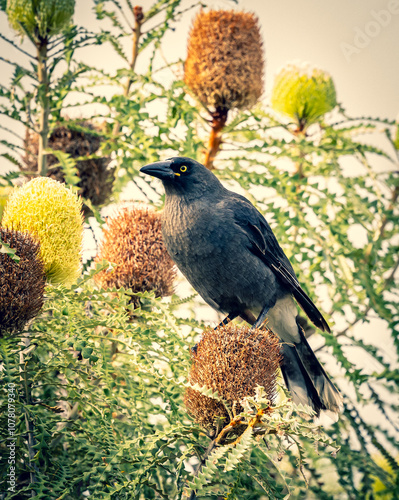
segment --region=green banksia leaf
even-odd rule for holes
[[[36,40],[40,38],[45,39],[58,34],[70,24],[74,12],[75,0],[8,0],[6,10],[11,27],[20,34],[24,35],[27,33]]]
[[[32,180],[21,187],[14,190],[7,203],[3,216],[2,223],[4,227],[29,233],[40,242],[40,254],[45,266],[45,272],[48,282],[55,284],[70,284],[76,281],[80,273],[83,224],[81,212],[82,203],[76,195],[62,184],[49,178],[40,177]]]
[[[96,282],[104,288],[128,288],[135,292],[154,291],[157,297],[166,296],[173,294],[173,283],[175,276],[175,270],[174,265],[167,252],[162,238],[160,213],[145,208],[134,207],[130,209],[123,209],[115,216],[107,220],[107,227],[104,231],[103,241],[96,259],[96,263],[105,260],[116,265],[111,271],[105,270],[95,275]],[[132,300],[138,306],[138,301]]]
[[[30,235],[0,227],[0,239],[14,250],[19,259],[15,260],[5,253],[0,252],[0,337],[5,333],[18,333],[24,328],[25,324],[37,315],[43,304],[45,282],[44,265],[40,258],[40,245]]]
[[[263,76],[264,60],[262,42],[257,18],[254,14],[243,12],[216,10],[212,10],[208,12],[200,11],[194,21],[188,40],[188,53],[185,65],[184,81],[203,104],[217,108],[230,109],[234,108],[247,109],[253,106],[259,99],[263,92]]]
[[[191,387],[186,388],[185,403],[188,411],[199,425],[209,428],[214,426],[216,418],[223,418],[226,425],[230,420],[229,413],[221,400],[227,401],[231,410],[235,404],[237,414],[242,410],[240,402],[245,396],[254,396],[257,386],[263,386],[268,399],[272,402],[276,395],[276,384],[277,372],[281,359],[280,345],[278,339],[270,330],[252,330],[248,327],[232,323],[215,329],[210,328],[204,331],[203,336],[192,359],[192,365],[188,379],[192,387],[195,383],[202,387],[208,389],[220,396],[219,400],[205,395]]]
[[[318,120],[335,107],[337,103],[334,83],[330,75],[324,71],[306,64],[289,63],[278,74],[275,79],[272,93],[271,102],[273,109],[288,116],[296,122],[301,130]]]

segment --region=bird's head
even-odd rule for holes
[[[198,162],[188,157],[173,157],[164,161],[160,161],[146,165],[139,170],[143,173],[161,179],[165,187],[166,193],[170,194],[175,192],[185,194],[196,194],[200,195],[205,191],[221,185],[217,177],[204,166]]]

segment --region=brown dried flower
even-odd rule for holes
[[[107,219],[107,227],[104,231],[104,237],[95,261],[100,262],[104,259],[117,265],[112,271],[101,271],[95,278],[98,284],[104,288],[119,287],[131,288],[135,292],[154,291],[157,297],[166,296],[173,294],[173,281],[175,277],[175,270],[174,265],[167,252],[162,238],[160,213],[144,208],[135,207],[130,209],[123,209],[115,217]],[[138,301],[133,302],[138,306]]]
[[[241,412],[240,400],[246,396],[254,396],[256,385],[264,386],[269,401],[273,401],[276,395],[276,375],[282,358],[278,338],[269,330],[252,330],[248,327],[231,323],[214,330],[210,328],[204,331],[202,339],[192,360],[192,367],[188,378],[191,385],[195,384],[218,393],[219,397],[227,401],[231,409],[235,404],[236,412]],[[224,418],[224,424],[229,423],[229,415],[223,403],[202,394],[198,391],[189,387],[186,391],[185,398],[186,407],[197,423],[207,428],[212,428],[215,424],[215,417]]]
[[[188,53],[185,65],[185,72],[184,81],[204,105],[228,110],[233,108],[247,109],[253,106],[261,97],[263,90],[263,82],[264,60],[261,36],[257,18],[253,13],[219,10],[211,10],[207,12],[201,10],[195,18],[188,40]]]
[[[95,155],[98,151],[102,141],[100,128],[86,121],[59,126],[54,129],[49,138],[48,145],[50,149],[66,152],[73,158]],[[76,165],[80,179],[78,184],[79,190],[79,195],[88,200],[95,206],[101,206],[107,202],[111,196],[114,177],[114,169],[107,168],[111,160],[107,155],[77,161]],[[37,171],[38,139],[38,135],[27,130],[25,140],[25,162],[24,171]],[[64,174],[61,167],[50,168],[59,163],[55,155],[47,155],[48,176],[60,182],[65,182]],[[90,211],[85,205],[84,210],[87,215]]]
[[[0,239],[15,251],[20,260],[17,262],[8,255],[0,252],[0,337],[5,333],[16,333],[22,330],[27,322],[37,315],[43,304],[45,282],[44,265],[39,256],[40,246],[30,235],[0,227]]]

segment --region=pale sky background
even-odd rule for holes
[[[328,71],[334,79],[338,100],[351,116],[373,116],[394,120],[399,115],[399,0],[242,0],[237,4],[228,0],[208,2],[212,8],[233,9],[243,9],[256,13],[259,17],[264,43],[266,62],[265,85],[265,99],[269,100],[274,75],[280,67],[293,60],[306,61]],[[170,63],[180,58],[185,59],[187,37],[194,11],[189,11],[175,26],[175,31],[167,33],[163,45],[163,56]],[[77,57],[93,65],[104,67],[111,72],[123,66],[123,62],[108,45],[80,50],[76,53]],[[393,360],[392,341],[381,320],[374,320],[368,325],[359,325],[355,330],[369,340],[378,335],[379,343],[385,354]],[[76,24],[98,31],[99,24],[91,10],[94,2],[87,0],[77,0],[74,19]],[[0,40],[0,54],[12,60],[22,61],[19,53]],[[4,13],[0,13],[0,32],[9,37],[13,36]],[[0,82],[5,85],[9,82],[10,72],[4,64],[0,62]],[[0,157],[0,174],[10,169],[10,164]],[[154,3],[148,0],[137,1],[145,11]],[[10,122],[0,115],[0,124],[10,126]],[[145,60],[146,54],[139,57],[137,68],[140,71],[140,59]],[[182,6],[188,6],[195,1],[186,0]],[[6,137],[0,129],[0,138]],[[130,41],[126,40],[129,47]]]

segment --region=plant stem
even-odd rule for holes
[[[205,166],[210,170],[214,169],[213,163],[216,156],[220,148],[222,142],[222,138],[220,132],[224,127],[226,123],[228,115],[228,109],[226,108],[218,107],[212,114],[212,127],[205,159]]]
[[[142,7],[136,5],[133,10],[135,21],[132,38],[132,58],[129,67],[132,73],[135,67],[138,55],[139,44],[139,40],[141,35],[141,27],[144,21],[144,16],[142,11]],[[130,75],[124,85],[123,90],[123,95],[126,99],[128,97],[131,86],[133,82],[133,77]],[[120,122],[116,121],[114,125],[113,132],[114,137],[119,133],[121,126]]]
[[[37,43],[37,57],[38,65],[37,67],[39,87],[39,96],[38,100],[40,104],[39,127],[39,131],[38,170],[38,174],[45,177],[47,173],[47,157],[44,150],[48,147],[49,119],[49,111],[50,107],[49,102],[49,85],[47,67],[47,60],[48,42],[46,38]]]

